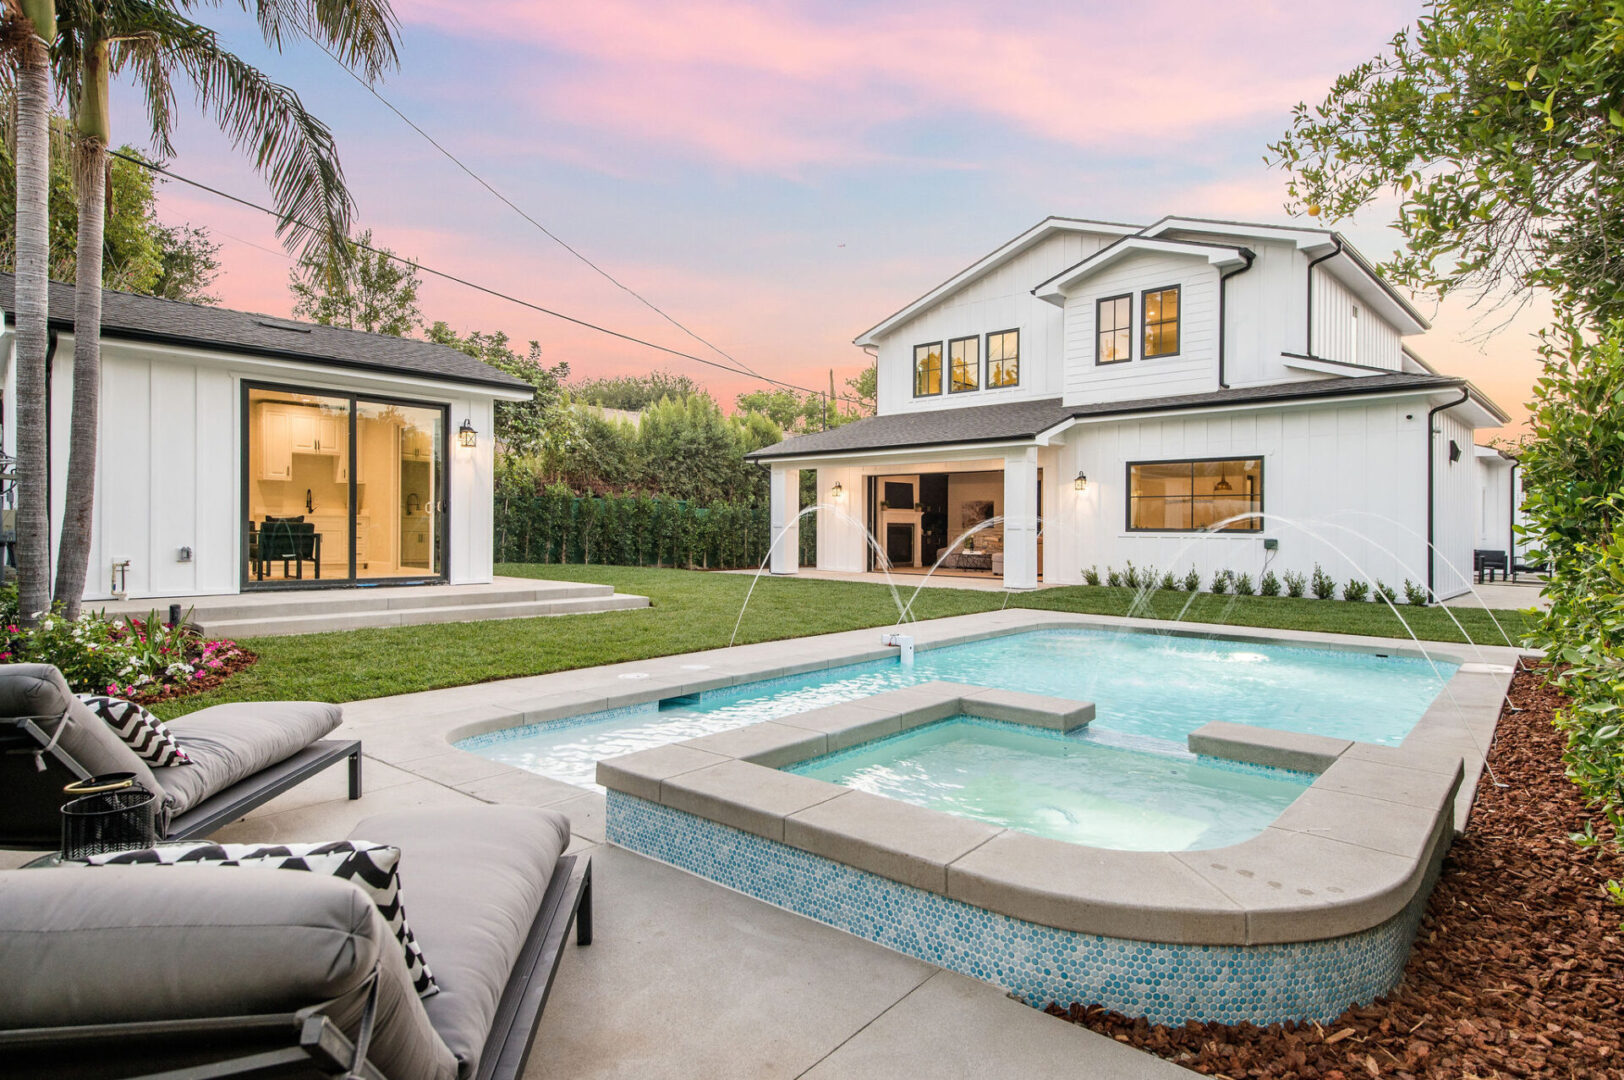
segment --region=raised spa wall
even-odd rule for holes
[[[1207,724],[1189,736],[1189,750],[1201,756],[1317,774],[1309,788],[1269,827],[1244,843],[1205,851],[1143,852],[1092,848],[994,826],[779,770],[785,766],[962,714],[1068,732],[1092,720],[1092,705],[938,681],[603,761],[596,776],[606,789],[608,840],[932,963],[999,984],[1035,1006],[1084,1001],[1157,1022],[1328,1019],[1397,985],[1426,899],[1451,840],[1463,771],[1461,754],[1425,744],[1395,748],[1226,723]],[[1467,671],[1461,688],[1496,713],[1510,670]]]

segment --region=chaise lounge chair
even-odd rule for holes
[[[439,990],[424,1000],[415,994],[399,942],[374,901],[350,880],[294,870],[130,866],[41,868],[0,872],[0,971],[7,972],[8,991],[0,996],[0,1059],[8,1075],[103,1080],[359,1076],[368,1080],[516,1080],[521,1076],[573,922],[580,946],[591,942],[590,861],[566,854],[571,828],[562,814],[523,807],[479,805],[394,812],[364,820],[349,837],[399,847],[400,900]]]
[[[318,702],[233,703],[206,708],[168,723],[193,763],[153,769],[133,752],[108,725],[77,699],[56,667],[43,664],[0,665],[0,848],[54,849],[60,843],[60,808],[65,784],[97,775],[128,772],[160,798],[157,816],[159,839],[179,840],[205,836],[324,769],[346,758],[349,763],[349,798],[361,797],[361,742],[323,739],[342,722],[340,707]]]

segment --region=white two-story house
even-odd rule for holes
[[[835,571],[918,570],[997,576],[1010,588],[1083,581],[1089,568],[1199,570],[1205,586],[1214,571],[1310,573],[1317,563],[1341,583],[1353,578],[1427,584],[1442,598],[1465,590],[1484,527],[1474,429],[1506,423],[1504,412],[1464,379],[1438,373],[1405,346],[1429,324],[1342,236],[1325,230],[1169,217],[1144,227],[1052,216],[862,333],[855,342],[878,358],[878,415],[828,431],[791,438],[753,455],[772,472],[773,571],[796,573],[800,472],[817,473],[817,568]]]

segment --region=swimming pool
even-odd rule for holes
[[[1074,628],[1029,631],[918,652],[911,667],[891,659],[835,667],[803,675],[753,682],[692,695],[482,734],[457,742],[457,747],[522,769],[592,788],[597,761],[939,679],[1097,703],[1095,729],[1182,751],[1187,734],[1214,720],[1398,746],[1457,669],[1458,664],[1345,650],[1307,648],[1224,639]]]
[[[795,764],[786,771],[1030,834],[1100,848],[1143,851],[1205,850],[1238,843],[1260,833],[1310,785],[1314,775],[1199,758],[1194,754],[1153,753],[1112,745],[1091,736],[1085,728],[1071,735],[961,715]]]

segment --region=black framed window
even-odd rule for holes
[[[1097,342],[1096,363],[1102,365],[1129,361],[1132,357],[1132,294],[1123,295],[1099,299],[1096,303],[1096,320]]]
[[[955,393],[979,389],[980,365],[980,342],[978,337],[967,337],[948,341],[948,356],[950,377],[949,390]]]
[[[1130,531],[1200,531],[1242,514],[1262,515],[1263,509],[1263,461],[1259,457],[1128,463],[1127,470],[1127,526]],[[1251,516],[1222,525],[1221,531],[1262,531],[1263,518]]]
[[[1177,355],[1180,350],[1180,310],[1181,286],[1175,285],[1159,289],[1145,291],[1142,295],[1142,320],[1144,336],[1143,357],[1150,358]]]
[[[987,365],[986,384],[989,389],[1018,385],[1019,380],[1019,329],[988,333],[987,338]]]
[[[914,346],[914,397],[927,396],[940,394],[942,390],[942,363],[941,342]]]

